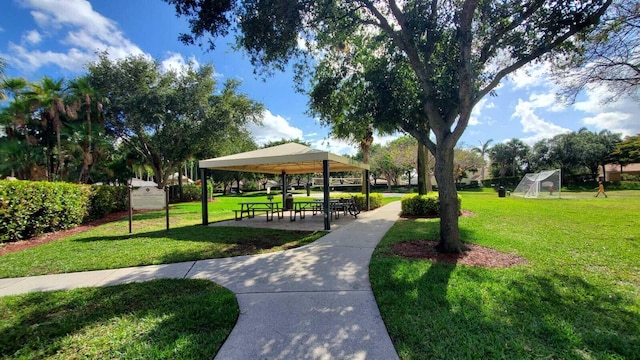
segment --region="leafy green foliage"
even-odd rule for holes
[[[88,205],[91,194],[90,188],[86,186],[63,183],[54,183],[15,181],[0,181],[0,241],[14,241],[28,238],[43,233],[69,228],[81,224],[88,212]]]
[[[411,194],[403,195],[401,201],[402,215],[417,216],[424,216],[431,217],[440,215],[440,210],[439,195],[433,192],[425,195]],[[458,211],[460,214],[461,208],[462,198],[458,196]]]
[[[239,314],[238,304],[232,292],[209,281],[203,280],[163,279],[146,282],[94,288],[86,288],[67,291],[41,292],[0,298],[0,327],[3,335],[0,339],[0,358],[34,358],[69,359],[86,358],[185,359],[213,358],[231,331]]]
[[[128,188],[125,186],[111,186],[95,185],[91,187],[93,190],[89,200],[89,207],[88,215],[84,220],[85,222],[100,219],[112,212],[123,211],[128,208]]]
[[[249,122],[257,122],[263,110],[262,105],[250,99],[246,95],[238,93],[239,81],[228,80],[222,89],[217,88],[212,64],[197,69],[192,66],[187,67],[180,73],[173,71],[163,72],[158,63],[141,56],[132,56],[112,62],[103,52],[96,62],[88,65],[88,81],[96,92],[107,99],[103,104],[105,124],[110,133],[118,137],[152,168],[155,182],[163,188],[174,169],[196,154],[204,157],[221,155],[215,154],[214,143],[224,146],[244,141],[248,134],[243,126]]]
[[[366,194],[356,193],[358,194],[352,194],[348,196],[336,194],[331,195],[331,198],[343,198],[343,199],[352,197],[355,202],[356,206],[363,212],[366,208]],[[381,207],[384,203],[382,194],[378,193],[370,193],[370,209],[372,210]]]

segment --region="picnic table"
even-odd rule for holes
[[[290,221],[295,221],[298,213],[301,219],[305,219],[305,211],[312,211],[312,214],[315,215],[319,212],[322,212],[322,201],[316,200],[310,201],[296,201],[293,203],[293,207],[290,211]]]
[[[265,212],[267,216],[267,221],[272,221],[274,213],[278,213],[278,219],[282,219],[284,215],[283,211],[281,209],[280,202],[273,202],[243,202],[239,203],[241,207],[239,210],[234,210],[235,214],[235,221],[243,220],[242,219],[246,213],[246,218],[251,218],[255,217],[255,212]]]
[[[324,203],[322,199],[316,199],[309,201],[295,201],[292,209],[290,209],[290,221],[295,221],[298,214],[299,214],[300,219],[304,219],[306,211],[311,211],[313,215],[323,212],[323,205]],[[346,213],[347,205],[343,199],[330,199],[329,202],[331,216],[334,216],[336,220],[339,218],[340,212]]]

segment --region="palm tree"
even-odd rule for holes
[[[6,62],[5,59],[1,58],[0,59],[0,78],[4,78],[4,74],[6,66]],[[0,89],[0,100],[2,100],[6,98],[7,97],[5,92],[4,89]]]
[[[76,117],[75,109],[68,107],[64,100],[63,85],[63,80],[55,80],[45,75],[39,82],[31,84],[31,91],[28,96],[33,100],[36,110],[40,116],[40,122],[43,129],[44,142],[47,150],[49,166],[49,181],[53,181],[53,174],[61,175],[62,165],[61,128],[64,115],[72,118]],[[54,169],[54,161],[53,144],[51,144],[51,135],[55,134],[56,139],[57,157],[57,165]]]
[[[75,108],[84,110],[86,125],[86,133],[87,135],[82,146],[83,154],[82,167],[78,181],[82,183],[88,183],[91,181],[90,174],[91,168],[94,162],[92,150],[92,127],[91,114],[93,110],[91,106],[92,102],[92,98],[96,98],[95,91],[89,84],[87,77],[80,77],[70,82],[69,86],[73,103]],[[99,119],[101,119],[102,111],[102,103],[99,101],[95,101],[97,111]]]
[[[490,139],[484,142],[480,141],[480,147],[476,147],[472,148],[472,151],[479,153],[483,161],[485,161],[481,169],[481,177],[483,181],[485,178],[485,169],[486,161],[485,156],[488,155],[489,149],[489,145],[493,140],[494,139]]]

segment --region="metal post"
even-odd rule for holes
[[[200,169],[201,177],[200,175],[201,180],[201,184],[202,196],[201,194],[202,202],[202,225],[207,226],[208,224],[208,191],[207,186],[206,169],[202,168],[204,169]]]
[[[370,173],[368,169],[366,170],[365,171],[365,177],[366,181],[365,185],[366,193],[366,210],[369,211],[370,209],[370,186],[369,179]]]
[[[286,204],[287,184],[287,176],[285,171],[283,169],[282,174],[282,202],[283,208],[285,211]]]
[[[132,205],[132,196],[131,194],[132,190],[132,186],[130,181],[129,180],[127,187],[128,185],[128,200],[129,224],[129,234],[133,233],[132,232],[132,222],[133,218]]]
[[[169,190],[168,186],[165,185],[165,200],[166,218],[166,229],[168,232],[169,228]]]
[[[324,229],[328,231],[330,228],[330,203],[329,180],[329,165],[328,160],[323,160],[323,179],[324,201]]]

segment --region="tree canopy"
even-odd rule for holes
[[[103,105],[105,124],[107,130],[141,156],[152,167],[156,183],[162,189],[171,174],[186,160],[197,153],[211,152],[212,143],[229,144],[229,137],[243,132],[243,126],[250,121],[258,121],[263,106],[237,93],[238,82],[228,81],[218,95],[213,74],[213,66],[207,65],[196,69],[190,66],[180,73],[172,71],[162,72],[158,63],[140,56],[131,56],[121,60],[111,61],[103,52],[97,61],[88,66],[88,81],[98,94],[107,100]]]
[[[244,0],[217,2],[202,0],[165,0],[175,6],[176,12],[189,18],[192,34],[182,34],[183,41],[191,43],[226,34],[233,25],[239,30],[237,37],[238,46],[246,50],[255,65],[282,68],[295,55],[308,50],[311,55],[318,57],[344,54],[353,72],[364,72],[357,57],[358,49],[365,48],[385,65],[373,82],[373,86],[384,86],[393,74],[400,74],[405,67],[415,79],[423,106],[419,118],[385,118],[429,148],[436,158],[435,170],[441,206],[440,237],[439,250],[458,253],[463,250],[458,223],[458,201],[453,175],[453,149],[467,127],[473,107],[480,99],[494,91],[502,79],[526,64],[540,59],[554,51],[571,50],[570,42],[578,34],[595,26],[613,0],[571,1],[538,0],[527,2],[516,0],[486,1],[476,0],[454,1],[437,0],[425,1],[377,1],[361,0],[347,1],[315,0]],[[306,46],[297,46],[302,41]]]

